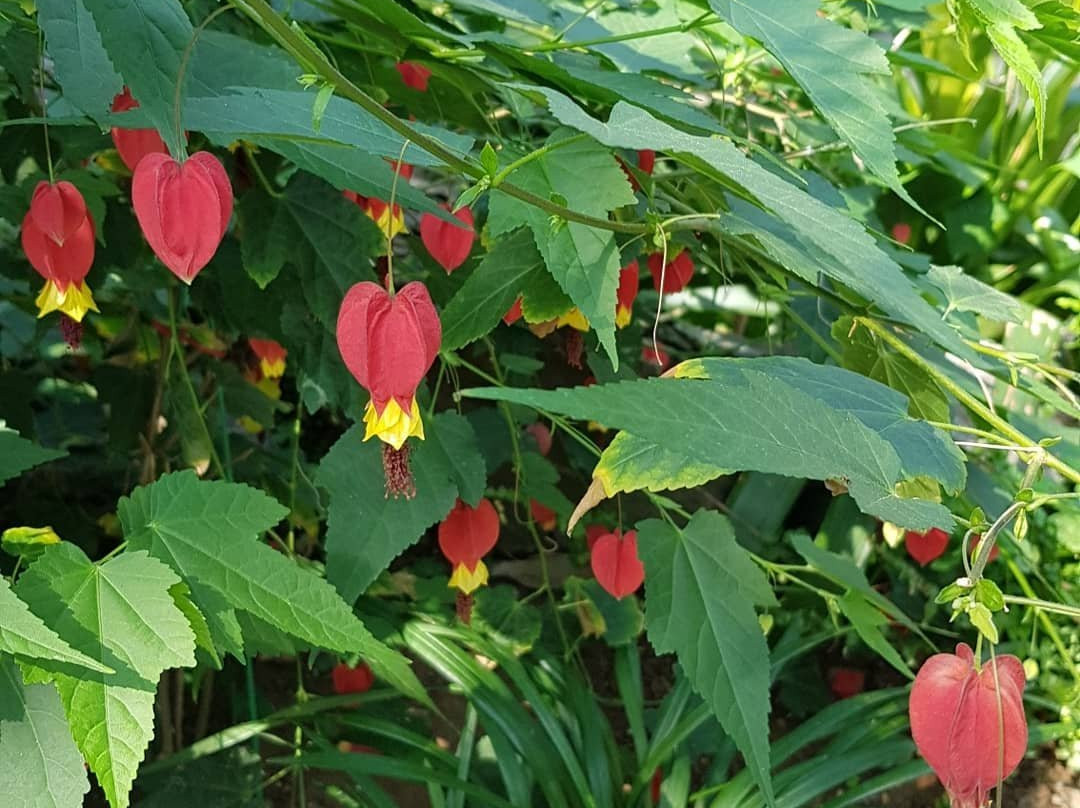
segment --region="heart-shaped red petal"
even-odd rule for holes
[[[135,171],[132,186],[132,201],[136,216],[145,237],[158,258],[180,279],[189,284],[214,255],[223,237],[232,213],[233,195],[226,172],[218,159],[208,152],[198,152],[181,164],[166,154],[149,154],[140,161]]]
[[[449,273],[462,265],[467,258],[472,249],[475,238],[473,214],[467,206],[452,214],[467,227],[459,227],[433,214],[423,214],[420,223],[420,234],[423,244],[434,259]],[[441,205],[444,209],[449,210],[448,205]]]
[[[598,583],[609,593],[616,598],[620,599],[636,591],[644,581],[644,567],[638,556],[637,550],[636,531],[629,531],[621,537],[615,532],[599,537],[591,547],[591,566]]]
[[[905,547],[910,556],[918,562],[921,566],[925,566],[943,554],[948,546],[950,535],[946,532],[936,527],[924,533],[919,533],[915,531],[907,531],[905,535]]]

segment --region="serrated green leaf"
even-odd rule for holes
[[[489,142],[486,141],[480,153],[480,163],[486,173],[490,176],[494,176],[498,169],[498,158],[493,148]]]
[[[128,808],[131,784],[153,734],[153,705],[159,677],[168,668],[194,666],[194,638],[188,622],[169,596],[169,589],[180,581],[170,569],[144,552],[128,551],[100,565],[93,564],[80,549],[67,543],[53,546],[18,579],[17,592],[43,620],[83,652],[115,670],[112,674],[73,675],[39,668],[32,672],[34,681],[55,681],[76,743],[114,808]]]
[[[646,570],[646,622],[649,639],[659,653],[675,652],[693,687],[703,697],[743,755],[768,804],[773,804],[768,734],[769,694],[769,653],[753,605],[773,606],[776,602],[765,576],[736,542],[728,519],[714,512],[698,511],[682,531],[658,519],[638,523],[639,550]]]
[[[869,170],[912,206],[919,209],[902,184],[896,166],[895,136],[885,106],[885,96],[872,76],[890,76],[891,70],[882,47],[868,35],[844,27],[818,14],[817,5],[812,3],[793,4],[788,0],[710,0],[710,6],[740,33],[758,41],[781,62],[792,77],[806,92],[817,109],[837,134],[848,144]]]
[[[696,487],[729,472],[712,464],[689,459],[684,455],[626,432],[619,432],[603,452],[593,472],[594,476],[602,480],[606,491],[609,495],[619,492],[629,492],[642,489],[654,492]]]
[[[362,655],[381,678],[411,697],[426,702],[427,696],[404,658],[377,641],[327,582],[255,539],[260,534],[286,517],[287,510],[264,493],[245,485],[218,481],[200,481],[192,471],[169,474],[121,499],[118,510],[130,549],[145,550],[164,561],[186,580],[217,591],[232,608],[246,611],[280,629],[322,648]],[[206,614],[206,609],[193,588],[194,603]]]
[[[293,260],[300,271],[304,295],[310,309],[327,329],[335,329],[339,306],[348,289],[357,282],[375,279],[371,261],[385,245],[377,226],[358,207],[321,181],[309,175],[299,174],[288,184],[283,201],[294,235],[292,249]]]
[[[530,232],[520,231],[496,242],[440,314],[443,327],[442,350],[456,350],[474,341],[496,327],[532,278],[539,273],[547,274]]]
[[[124,81],[115,70],[103,45],[95,22],[84,0],[37,0],[38,23],[45,36],[47,51],[53,62],[53,74],[62,89],[64,98],[96,121],[103,121],[110,108],[114,96],[122,90]]]
[[[46,462],[65,456],[65,452],[44,448],[21,437],[17,432],[7,429],[0,425],[0,485],[28,469]]]
[[[474,628],[487,633],[500,643],[508,646],[516,656],[530,651],[540,636],[542,625],[541,614],[535,607],[522,603],[515,588],[506,585],[481,588],[476,594],[472,615],[472,624]]]
[[[496,188],[492,193],[488,226],[493,237],[508,233],[524,225],[528,226],[550,273],[589,321],[614,366],[618,364],[615,348],[615,313],[620,257],[613,233],[567,221],[553,233],[549,216],[545,211],[499,192]],[[586,138],[523,165],[508,177],[514,184],[548,200],[556,193],[566,199],[566,205],[577,212],[603,218],[612,210],[634,202],[634,195],[626,178],[610,151]],[[545,142],[549,146],[569,136],[565,131],[555,133]]]
[[[869,602],[861,592],[850,588],[838,602],[841,610],[854,627],[860,638],[891,665],[910,679],[914,679],[914,674],[896,650],[883,635],[882,628],[888,625],[889,620],[877,607]]]
[[[113,673],[112,669],[72,647],[50,627],[41,621],[12,590],[6,578],[0,577],[0,651],[12,654],[24,660],[47,660],[79,666],[98,672]]]
[[[163,139],[174,156],[182,155],[185,145],[174,116],[174,97],[182,56],[193,36],[193,28],[182,6],[172,0],[81,0],[89,11],[109,60],[140,104],[140,108]]]
[[[80,808],[90,787],[81,755],[73,740],[57,691],[52,685],[42,684],[23,686],[21,674],[10,659],[0,657],[0,690],[9,693],[18,707],[18,717],[13,718],[0,711],[0,769],[4,774],[4,798],[6,803],[14,808]]]
[[[994,288],[963,272],[960,267],[931,265],[930,269],[923,279],[944,294],[947,315],[951,311],[974,312],[984,317],[1000,322],[1020,323],[1023,319],[1024,313],[1023,307],[1017,299]]]
[[[288,213],[285,206],[260,189],[255,189],[242,196],[236,205],[242,257],[245,271],[262,290],[278,276],[288,256],[290,245],[289,237],[292,230],[287,219]]]
[[[363,426],[354,426],[332,447],[320,465],[316,482],[330,492],[327,538],[327,577],[346,601],[352,603],[394,559],[449,513],[458,497],[476,502],[483,493],[486,482],[484,462],[467,419],[446,411],[425,422],[426,440],[414,442],[410,458],[417,493],[412,499],[387,497],[384,490],[381,445],[377,440],[363,441]]]
[[[975,585],[975,594],[976,600],[992,612],[1002,611],[1005,607],[1005,602],[1003,594],[997,584],[991,580],[982,577]]]
[[[843,479],[862,510],[885,520],[910,527],[953,524],[950,513],[938,503],[900,498],[893,489],[907,470],[918,473],[933,460],[917,454],[936,447],[932,428],[895,413],[896,400],[883,404],[893,392],[856,374],[796,359],[772,358],[756,360],[699,360],[679,366],[681,371],[706,373],[710,379],[654,379],[553,391],[500,388],[462,391],[464,396],[511,401],[585,420],[596,420],[700,463],[710,463],[721,469],[761,471],[820,480]],[[954,485],[963,467],[958,463],[936,472]],[[933,442],[920,442],[920,426],[930,430]],[[673,428],[671,413],[680,413],[678,428]],[[906,460],[902,460],[896,446],[903,446]]]
[[[949,405],[944,393],[931,376],[925,367],[893,351],[866,328],[853,328],[852,317],[842,317],[833,324],[832,336],[842,347],[842,358],[844,367],[888,386],[904,394],[908,400],[908,411],[911,416],[931,421],[948,423],[949,419]]]
[[[511,85],[519,89],[544,96],[554,117],[561,123],[588,134],[608,146],[632,149],[662,149],[730,178],[776,218],[761,215],[781,232],[812,247],[820,257],[818,261],[798,252],[780,263],[788,267],[792,260],[815,264],[807,282],[817,285],[821,275],[838,280],[894,316],[913,325],[956,355],[975,360],[976,356],[933,307],[923,300],[896,262],[890,259],[857,221],[746,157],[734,144],[724,138],[691,135],[663,123],[642,110],[621,102],[613,107],[607,124],[591,117],[567,97],[555,90],[527,85]],[[739,199],[728,198],[734,211],[739,209]],[[727,229],[730,216],[716,226]],[[743,201],[741,209],[757,210]]]
[[[222,660],[213,641],[210,627],[206,618],[192,600],[191,591],[188,585],[181,581],[170,587],[169,592],[176,606],[186,618],[193,634],[197,648],[200,648],[209,655],[216,668],[220,670],[222,666]]]
[[[1019,0],[966,0],[976,15],[984,22],[991,25],[1002,24],[1016,27],[1026,30],[1039,28],[1041,24],[1033,11],[1026,6]]]

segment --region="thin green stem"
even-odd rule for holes
[[[252,151],[245,146],[241,146],[242,150],[258,181],[265,192],[274,199],[280,199],[284,197],[284,193],[274,188],[266,176]]]
[[[1024,606],[1060,614],[1072,617],[1076,619],[1080,619],[1080,607],[1048,601],[1036,598],[1008,595],[1004,595],[1004,600],[1008,604]]]
[[[42,122],[48,174],[50,184],[54,184],[54,170],[48,128],[48,119],[47,106],[45,98],[44,83],[45,68],[44,63],[44,38],[43,29],[39,29],[38,33],[39,71],[39,89],[42,114]]]
[[[177,75],[174,97],[173,111],[175,132],[178,146],[181,150],[181,154],[172,156],[181,161],[187,158],[181,111],[182,93],[183,83],[194,46],[202,33],[211,22],[219,16],[232,8],[231,3],[227,3],[210,13],[194,31],[182,54]]]
[[[694,29],[718,24],[722,21],[718,19],[708,20],[714,15],[709,11],[686,23],[678,24],[640,31],[613,35],[587,40],[572,42],[553,41],[533,47],[525,47],[526,51],[536,53],[588,47],[654,37],[676,33],[684,33]]]
[[[508,176],[519,168],[566,146],[580,142],[588,136],[584,132],[567,138],[547,144],[512,162],[498,173],[491,181],[491,188],[499,187]]]
[[[396,194],[404,155],[410,142],[407,138],[403,143],[396,162],[393,164],[394,175],[386,214],[385,235],[387,243],[387,274],[386,278],[387,290],[392,298],[395,293],[395,288],[393,270],[393,245],[392,241],[394,233],[394,208],[396,200]]]
[[[951,378],[911,348],[902,340],[876,320],[870,317],[860,316],[855,319],[881,338],[899,353],[924,368],[935,381],[968,409],[991,425],[1015,444],[1044,453],[1045,457],[1045,464],[1073,483],[1080,484],[1080,472],[1067,463],[1044,449],[1035,441],[1017,429],[961,387]]]

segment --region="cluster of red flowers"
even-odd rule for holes
[[[156,130],[112,128],[112,138],[123,163],[133,172],[131,198],[136,218],[148,243],[161,262],[186,283],[190,283],[216,252],[232,216],[233,194],[226,172],[216,156],[200,151],[180,163],[171,157]],[[21,244],[31,266],[47,281],[36,301],[40,317],[54,310],[64,314],[61,324],[70,343],[77,346],[81,333],[81,322],[87,311],[99,311],[85,280],[94,260],[95,230],[83,196],[71,182],[42,182],[37,185],[22,227]],[[112,111],[121,112],[139,107],[127,88],[113,99]]]

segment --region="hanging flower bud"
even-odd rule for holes
[[[421,217],[419,229],[422,242],[430,254],[449,274],[464,263],[472,249],[475,237],[473,213],[467,206],[454,213],[454,217],[467,226],[462,227],[452,224],[433,214],[426,213]],[[449,206],[444,204],[442,208],[449,211]]]
[[[933,528],[923,533],[908,530],[905,534],[905,547],[909,555],[918,562],[921,566],[925,566],[942,555],[948,546],[950,535],[946,532],[937,528]]]
[[[503,317],[503,322],[507,325],[511,325],[522,317],[522,298],[519,296],[511,307]]]
[[[409,472],[406,440],[413,435],[423,440],[423,426],[415,396],[416,389],[435,360],[441,343],[441,324],[426,287],[418,282],[409,283],[394,295],[372,282],[361,282],[350,288],[342,303],[337,322],[337,342],[343,360],[354,377],[371,395],[364,417],[366,440],[376,436],[385,443],[383,455],[388,494],[412,494],[412,478]]]
[[[661,277],[663,277],[663,290],[664,294],[680,292],[686,286],[694,273],[694,265],[688,250],[682,250],[674,259],[670,260],[662,272],[663,256],[659,253],[651,254],[648,259],[648,265],[652,276],[654,288],[657,292],[661,292]]]
[[[41,317],[52,311],[60,311],[77,324],[89,310],[98,311],[90,290],[84,281],[93,262],[95,248],[94,227],[81,194],[70,182],[63,181],[53,184],[42,180],[35,188],[29,210],[22,223],[21,236],[22,247],[31,265],[46,281],[35,302]]]
[[[346,190],[342,192],[346,198],[358,205],[361,209],[377,226],[383,234],[385,238],[390,239],[399,234],[407,231],[405,226],[403,210],[399,204],[395,203],[392,210],[386,201],[373,197],[364,197],[352,191]],[[398,163],[396,161],[391,164],[397,167],[397,174],[407,182],[413,175],[414,167],[407,163]]]
[[[458,498],[454,506],[438,527],[438,540],[440,549],[453,568],[449,585],[468,595],[488,582],[488,570],[481,558],[491,551],[497,543],[500,527],[498,514],[490,500],[482,499],[474,509]]]
[[[616,324],[617,328],[624,328],[631,322],[633,305],[639,290],[639,263],[635,260],[620,270],[619,283],[617,291]]]
[[[259,362],[259,367],[262,377],[268,379],[279,379],[284,373],[286,364],[287,350],[276,341],[271,339],[249,338],[249,345]]]
[[[336,694],[362,694],[370,690],[374,683],[374,675],[370,667],[361,661],[355,668],[342,663],[336,664],[331,673],[333,689]]]
[[[999,656],[976,669],[973,651],[967,644],[957,644],[955,654],[938,654],[931,657],[920,668],[909,697],[909,714],[913,739],[920,754],[932,768],[949,794],[953,808],[982,808],[986,803],[989,791],[1015,770],[1027,747],[1028,731],[1022,700],[1025,681],[1023,666],[1014,655]]]
[[[233,194],[225,169],[217,158],[208,152],[197,152],[180,164],[167,154],[150,154],[141,159],[135,171],[132,184],[132,201],[135,213],[143,233],[154,252],[166,267],[185,283],[189,284],[214,255],[225,234],[233,210]]]
[[[138,164],[144,156],[155,153],[168,154],[168,149],[156,129],[129,129],[113,127],[111,131],[112,140],[122,160],[129,170],[134,172]],[[129,88],[125,86],[122,92],[114,97],[111,107],[112,112],[122,112],[140,107],[131,94]]]
[[[652,175],[654,170],[656,154],[654,150],[648,149],[638,151],[638,168],[647,175]]]
[[[557,516],[556,512],[534,499],[530,499],[530,512],[533,520],[544,532],[549,532],[555,529],[557,522]]]
[[[865,673],[860,670],[848,668],[838,668],[831,671],[829,675],[829,687],[834,696],[839,699],[849,698],[864,691],[865,685]]]
[[[644,581],[644,567],[638,556],[636,531],[628,531],[623,535],[619,529],[596,539],[591,548],[590,555],[592,570],[599,584],[615,598],[620,599],[635,592]]]
[[[905,222],[900,222],[892,226],[891,235],[894,240],[905,245],[909,243],[912,235],[912,230],[911,225]]]
[[[428,88],[428,81],[433,72],[422,65],[412,62],[399,62],[394,65],[405,84],[409,87],[420,92],[426,92]]]
[[[534,439],[537,445],[538,450],[542,456],[547,456],[551,450],[553,441],[550,429],[544,424],[539,422],[535,422],[526,427],[525,431],[529,433]]]

